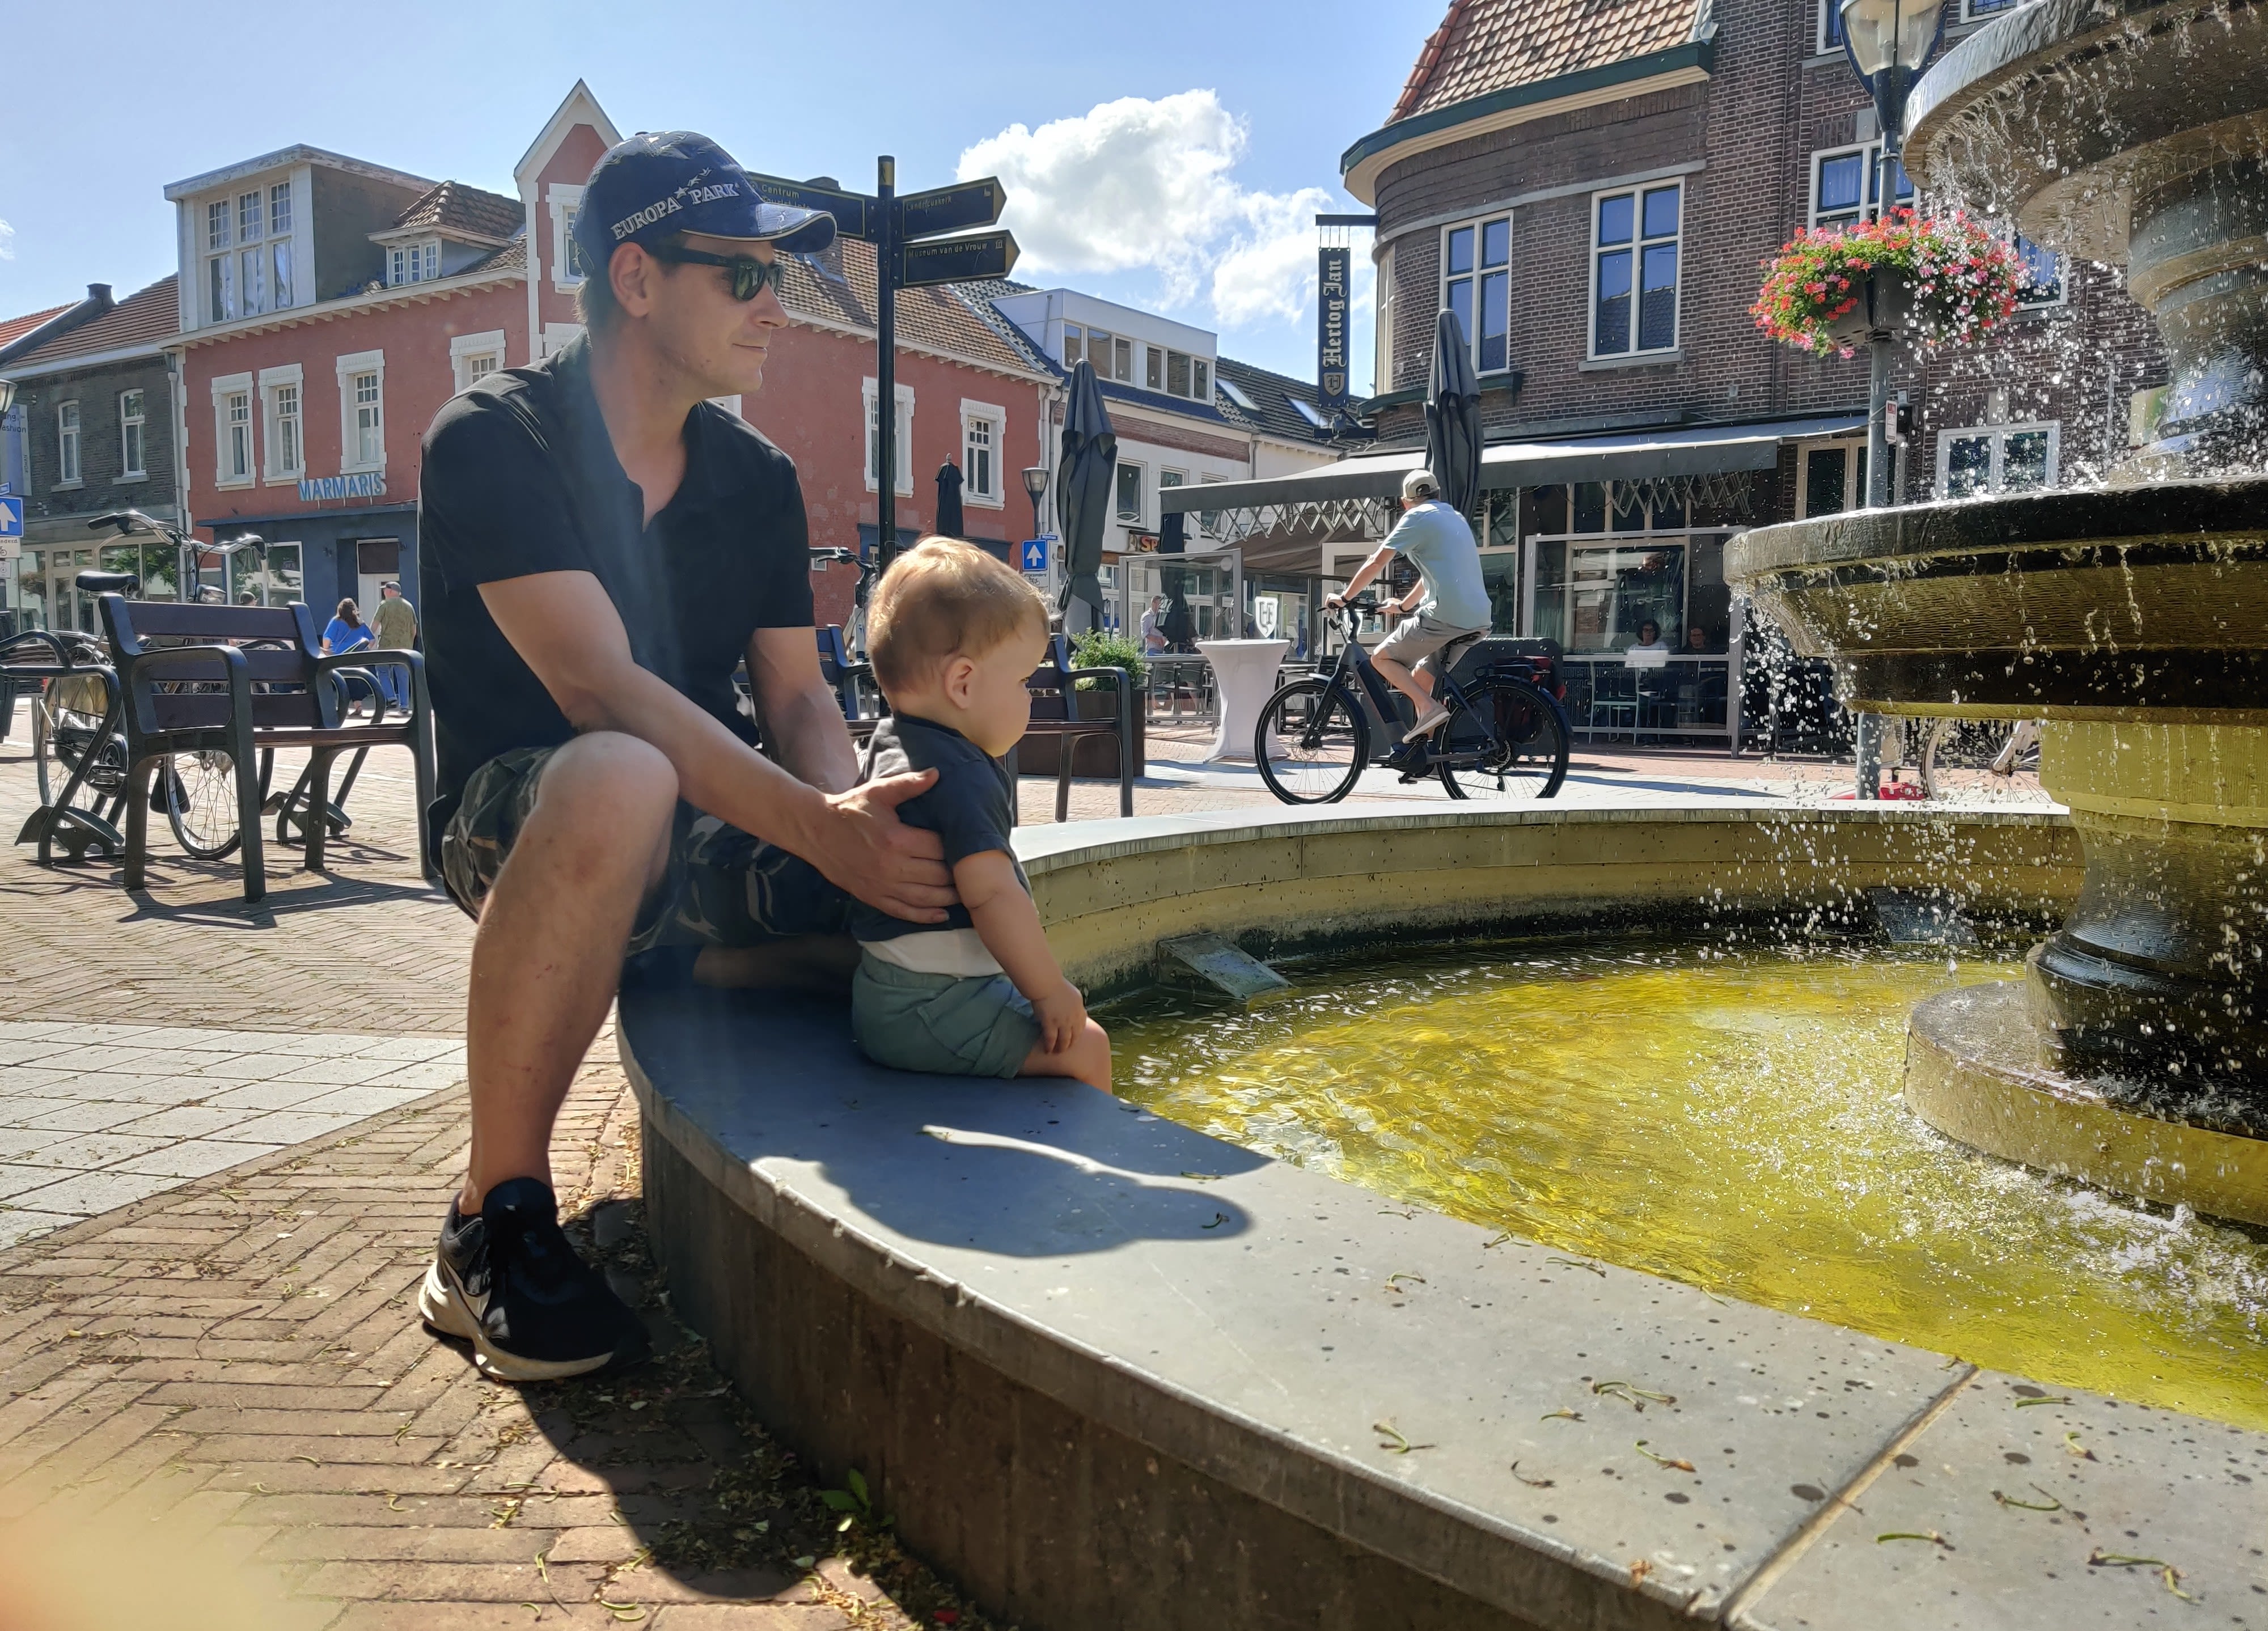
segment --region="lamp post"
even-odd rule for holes
[[[1035,522],[1034,533],[1035,538],[1044,536],[1047,531],[1042,517],[1041,503],[1049,482],[1049,473],[1045,467],[1032,467],[1022,469],[1021,477],[1032,504]]]
[[[1873,187],[1878,211],[1892,203],[1906,100],[1913,82],[1942,34],[1944,0],[1841,0],[1838,8],[1846,56],[1873,99],[1883,148]],[[1886,327],[1876,326],[1869,333],[1870,373],[1867,506],[1881,508],[1890,502],[1891,488],[1887,426],[1892,334]]]

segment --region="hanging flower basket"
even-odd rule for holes
[[[1962,214],[1928,218],[1901,208],[1875,221],[1854,226],[1800,231],[1773,259],[1762,262],[1767,275],[1751,311],[1757,326],[1773,337],[1819,354],[1849,355],[1874,332],[1911,332],[1929,344],[1976,342],[2015,310],[2025,276],[2023,266],[2011,246]]]

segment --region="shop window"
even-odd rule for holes
[[[1800,451],[1798,467],[1798,514],[1802,519],[1862,508],[1865,490],[1866,444],[1859,441],[1804,445]]]
[[[2060,426],[2056,421],[2026,424],[1967,428],[1940,432],[1938,441],[1937,494],[1943,498],[2035,490],[2052,486],[2056,478]]]

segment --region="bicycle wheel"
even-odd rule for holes
[[[1454,712],[1439,730],[1432,751],[1439,756],[1440,778],[1451,798],[1541,799],[1555,797],[1564,782],[1569,760],[1569,732],[1565,715],[1557,701],[1537,687],[1516,680],[1486,680],[1464,689],[1470,708]]]
[[[226,752],[210,749],[169,756],[160,771],[166,814],[176,841],[186,853],[197,859],[217,860],[231,855],[240,843],[234,761]]]
[[[1326,680],[1305,678],[1281,687],[1263,706],[1255,739],[1255,759],[1265,784],[1280,801],[1294,804],[1322,804],[1340,800],[1352,789],[1368,759],[1368,724],[1346,694]]]
[[[116,735],[104,736],[103,727],[107,711],[101,681],[92,677],[48,680],[33,701],[33,740],[36,776],[41,805],[52,804],[90,753],[95,757],[82,787],[82,796],[114,794],[122,787],[125,775],[124,746]]]

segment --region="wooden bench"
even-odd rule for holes
[[[332,762],[341,754],[375,746],[406,746],[414,762],[420,866],[427,879],[438,878],[423,817],[434,797],[433,731],[421,655],[412,650],[369,648],[325,657],[312,614],[304,603],[281,608],[138,601],[105,592],[99,603],[121,689],[127,759],[124,880],[129,889],[144,887],[151,778],[167,754],[217,752],[228,754],[235,772],[246,900],[259,900],[265,891],[259,754],[263,749],[303,748],[309,753],[305,868],[317,871],[324,866]],[[380,666],[403,671],[411,701],[407,715],[390,718],[383,691],[372,683],[374,715],[367,723],[347,723],[344,673],[353,670],[372,680]]]
[[[1027,680],[1032,694],[1031,718],[1025,735],[1059,738],[1056,821],[1066,821],[1076,743],[1087,736],[1107,736],[1115,738],[1118,748],[1120,816],[1133,815],[1133,690],[1129,672],[1117,667],[1073,668],[1066,639],[1059,634],[1052,636],[1047,658]],[[1111,690],[1115,705],[1111,717],[1079,718],[1078,681],[1091,679]],[[1009,765],[1012,775],[1015,767],[1012,753]]]

